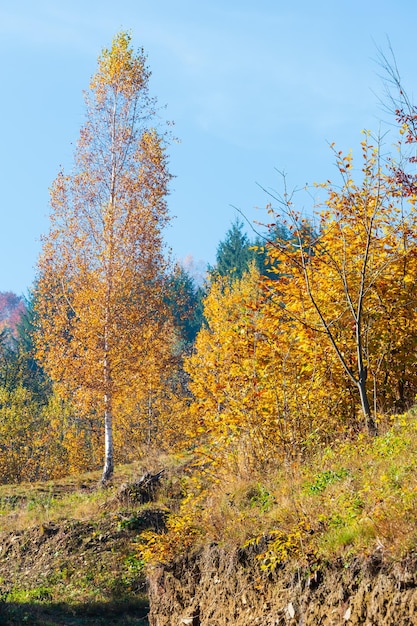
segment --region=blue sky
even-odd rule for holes
[[[1,198],[0,259],[0,291],[27,292],[34,279],[41,234],[48,230],[48,190],[61,165],[70,170],[73,150],[84,116],[83,90],[88,88],[90,76],[94,73],[98,54],[120,29],[131,30],[135,47],[144,46],[152,73],[151,90],[161,104],[167,104],[166,117],[176,122],[175,133],[181,141],[170,149],[171,172],[176,176],[169,199],[170,212],[177,217],[167,233],[167,241],[177,259],[192,255],[196,261],[214,262],[217,245],[236,216],[235,205],[251,220],[268,221],[263,208],[269,199],[259,186],[280,190],[281,181],[276,169],[287,172],[290,188],[337,176],[328,144],[334,141],[344,151],[359,146],[362,128],[375,130],[389,120],[379,101],[384,92],[376,59],[378,46],[384,49],[389,36],[406,87],[412,95],[416,79],[416,47],[406,25],[417,23],[417,3],[411,0],[398,2],[354,0],[347,4],[327,1],[235,0],[154,0],[0,0],[0,54],[1,80],[0,117],[2,128],[0,163]]]

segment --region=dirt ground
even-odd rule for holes
[[[417,624],[417,557],[411,556],[398,563],[389,562],[379,554],[364,558],[355,558],[350,563],[339,561],[327,564],[312,572],[305,568],[297,569],[296,564],[289,564],[268,575],[260,571],[253,559],[241,550],[230,553],[212,544],[196,555],[185,555],[167,567],[155,569],[150,580],[150,600],[151,608],[149,621],[151,626],[169,626],[186,623],[192,626],[256,626],[412,626]]]
[[[24,490],[18,495],[11,488],[10,493],[1,493],[0,498],[3,508],[0,517],[4,530],[0,530],[0,626],[12,624],[40,626],[118,625],[147,626],[148,605],[147,588],[143,565],[139,557],[135,542],[140,531],[146,528],[157,528],[164,525],[164,514],[156,509],[151,509],[127,502],[108,505],[107,501],[88,519],[65,519],[61,521],[38,524],[19,530],[13,530],[13,515],[17,515],[20,507],[29,507]],[[67,485],[62,488],[62,495],[77,491],[78,485]],[[53,497],[59,499],[60,485],[54,485]],[[43,501],[39,490],[36,494],[37,501]],[[10,497],[13,505],[10,511]]]

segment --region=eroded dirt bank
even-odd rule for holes
[[[253,626],[319,626],[360,625],[372,626],[415,626],[417,622],[417,555],[412,555],[400,562],[394,563],[377,553],[366,559],[355,558],[349,563],[336,562],[319,568],[314,572],[287,566],[268,576],[261,572],[254,556],[240,551],[230,554],[216,546],[211,546],[194,556],[186,555],[168,567],[155,569],[150,575],[149,588],[151,609],[150,626]]]
[[[34,626],[85,625],[143,625],[148,623],[145,617],[148,611],[147,598],[145,594],[145,577],[138,563],[133,543],[137,530],[130,528],[129,522],[133,519],[136,524],[140,524],[140,516],[126,520],[125,515],[111,514],[96,520],[52,522],[23,530],[0,531],[0,625],[19,625],[27,623]]]

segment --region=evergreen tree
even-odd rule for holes
[[[250,241],[246,233],[243,232],[243,223],[238,219],[236,219],[226,234],[224,241],[220,242],[217,249],[216,260],[216,265],[211,270],[211,275],[228,277],[232,280],[240,279],[247,270],[251,261],[255,258],[256,254],[255,250],[251,249],[253,245]]]
[[[216,264],[210,271],[212,277],[218,276],[229,277],[231,281],[240,280],[245,272],[248,271],[251,262],[254,262],[261,275],[271,278],[276,278],[280,275],[271,271],[270,259],[268,255],[268,248],[273,247],[284,241],[290,241],[292,237],[290,230],[283,224],[278,222],[272,225],[266,235],[258,234],[255,240],[251,241],[245,232],[243,232],[243,224],[240,220],[236,219],[229,230],[227,231],[225,239],[218,245],[216,257]]]
[[[16,337],[14,341],[13,349],[12,353],[15,364],[16,375],[19,380],[19,384],[30,391],[34,398],[42,404],[47,404],[52,392],[52,386],[49,378],[35,357],[35,348],[33,335],[35,330],[36,320],[34,293],[32,292],[25,300],[25,310],[21,315],[19,321],[16,326]]]
[[[194,342],[197,334],[202,324],[203,318],[203,309],[202,300],[205,294],[203,288],[196,286],[195,282],[191,275],[181,266],[177,265],[168,280],[167,289],[167,295],[168,305],[173,315],[174,323],[180,338],[181,348],[187,350]]]
[[[0,331],[0,387],[12,393],[19,387],[25,388],[33,400],[41,405],[47,404],[51,390],[50,381],[35,358],[35,351],[32,334],[34,330],[34,315],[33,295],[25,300],[25,306],[16,324],[12,335],[9,329]]]
[[[281,243],[290,241],[293,237],[289,229],[283,224],[278,222],[271,225],[266,235],[259,234],[253,244],[254,258],[255,263],[260,275],[274,280],[279,278],[281,274],[271,269],[271,258],[267,250],[281,245]]]

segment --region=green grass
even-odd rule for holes
[[[159,460],[159,466],[172,463],[157,502],[141,506],[118,500],[119,485],[142,475],[139,466],[126,466],[117,469],[112,487],[99,489],[99,472],[45,483],[21,485],[2,485],[0,489],[0,623],[63,626],[82,624],[132,624],[137,626],[146,624],[145,574],[147,563],[168,561],[207,542],[215,542],[232,549],[247,549],[255,552],[261,568],[269,573],[286,560],[314,569],[320,562],[338,559],[347,562],[356,555],[366,555],[378,550],[388,559],[399,559],[417,548],[417,414],[412,411],[381,424],[379,437],[361,434],[354,440],[340,440],[318,450],[302,462],[278,463],[266,472],[261,470],[243,478],[221,471],[212,480],[187,463],[173,459]],[[167,515],[169,532],[161,532]]]
[[[196,480],[194,493],[185,500],[172,525],[168,536],[150,537],[142,552],[149,562],[168,561],[195,537],[195,547],[208,542],[216,542],[232,549],[251,545],[259,552],[258,556],[265,569],[273,569],[287,558],[311,567],[316,562],[369,554],[378,549],[388,559],[399,559],[417,547],[417,422],[415,410],[403,415],[393,417],[380,424],[380,433],[376,438],[361,433],[354,440],[342,439],[319,449],[303,462],[279,463],[267,472],[261,471],[245,478],[239,478],[224,471],[212,483]]]
[[[143,561],[139,558],[135,543],[138,532],[160,516],[158,509],[151,512],[152,504],[144,507],[134,503],[121,502],[118,498],[118,491],[122,483],[137,479],[142,473],[137,466],[117,467],[112,485],[105,489],[99,487],[99,474],[95,473],[44,483],[0,486],[0,624],[25,624],[49,626],[96,625],[100,624],[145,626],[148,609]]]

